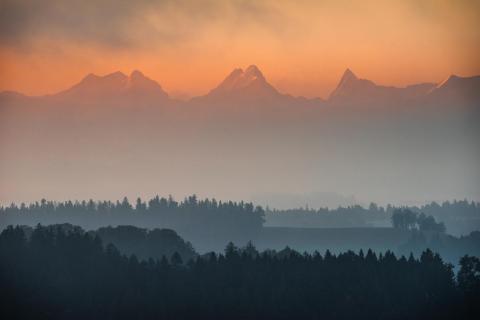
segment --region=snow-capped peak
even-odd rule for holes
[[[266,81],[261,71],[255,65],[251,65],[244,71],[240,68],[234,69],[227,77],[216,89],[225,92],[229,92],[248,87],[257,82],[267,85]]]

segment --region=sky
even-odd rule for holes
[[[50,94],[65,89],[76,83],[89,73],[107,74],[118,70],[128,74],[136,68],[158,82],[174,97],[186,98],[206,93],[215,86],[234,68],[256,64],[264,73],[269,81],[282,92],[310,97],[328,97],[346,68],[351,68],[359,77],[371,79],[379,84],[401,86],[421,82],[440,82],[451,74],[466,76],[480,74],[480,0],[393,0],[389,1],[301,0],[292,1],[218,0],[179,1],[167,0],[103,0],[93,1],[71,0],[0,0],[0,90],[14,90],[30,95]]]

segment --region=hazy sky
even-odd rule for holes
[[[105,74],[118,70],[128,73],[133,69],[139,69],[158,82],[174,96],[204,94],[225,77],[233,68],[256,64],[263,70],[269,81],[282,91],[297,95],[326,97],[334,87],[345,68],[349,67],[359,75],[382,84],[399,85],[428,81],[439,82],[452,73],[468,76],[480,73],[480,0],[416,0],[366,1],[322,0],[271,1],[181,0],[99,0],[95,1],[75,0],[0,0],[0,90],[14,90],[35,95],[55,92],[67,88],[90,72]]]

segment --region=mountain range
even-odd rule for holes
[[[384,102],[385,103],[401,100],[408,100],[416,98],[423,95],[427,95],[432,89],[436,88],[436,83],[424,83],[412,85],[402,88],[382,86],[376,84],[370,80],[358,78],[349,68],[344,73],[339,83],[335,89],[330,95],[329,100],[335,103],[354,104],[359,104]]]
[[[374,108],[383,106],[416,103],[454,103],[458,101],[464,104],[475,105],[480,101],[480,76],[464,77],[453,75],[441,83],[425,83],[415,84],[400,88],[396,87],[379,85],[370,80],[357,77],[350,69],[346,69],[337,85],[326,101],[320,98],[310,99],[283,94],[270,84],[257,66],[252,65],[244,70],[236,68],[217,86],[205,95],[192,98],[188,103],[199,104],[264,104],[281,105],[304,104],[321,106],[330,105],[365,106]],[[181,103],[169,97],[168,93],[164,91],[159,83],[147,77],[139,71],[134,71],[128,76],[120,72],[116,72],[103,76],[89,74],[77,84],[66,90],[53,95],[33,97],[28,97],[16,92],[0,92],[0,103],[4,104],[10,102],[25,99],[43,99],[74,102],[84,101],[89,102],[96,101],[115,100],[123,104],[130,102],[163,105],[173,102]]]

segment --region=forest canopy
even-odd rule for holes
[[[73,228],[67,232],[64,228],[53,228],[37,226],[28,238],[21,227],[9,227],[0,234],[0,317],[8,319],[18,318],[55,319],[113,318],[172,319],[201,318],[220,319],[271,318],[282,319],[317,318],[334,319],[369,318],[393,319],[432,318],[447,319],[478,315],[480,291],[479,258],[464,256],[457,277],[453,273],[452,266],[444,263],[439,255],[427,249],[420,258],[397,256],[390,251],[379,255],[371,251],[357,253],[350,251],[336,255],[328,251],[324,253],[302,254],[288,248],[278,252],[269,250],[259,253],[251,243],[241,249],[230,243],[223,254],[212,253],[183,262],[177,256],[170,258],[139,260],[135,255],[127,256],[120,254],[113,244],[104,246],[100,238]]]

